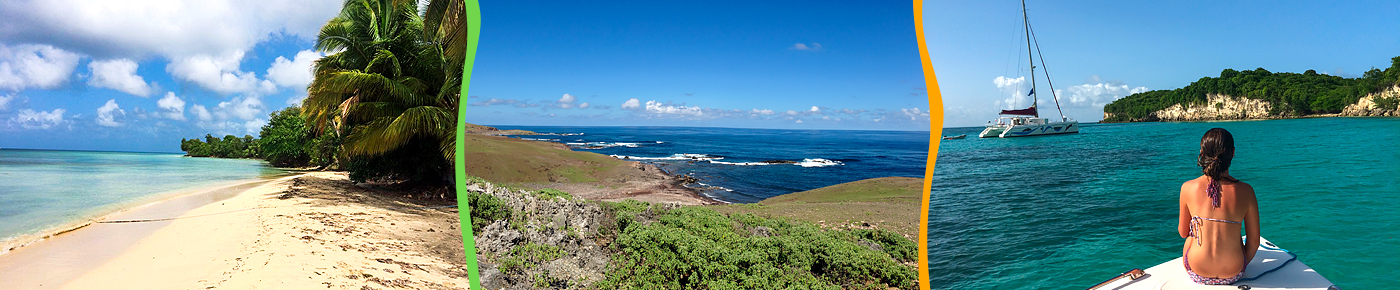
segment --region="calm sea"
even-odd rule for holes
[[[758,202],[769,197],[870,178],[894,176],[923,177],[927,154],[928,132],[902,131],[800,130],[717,128],[679,127],[581,127],[497,126],[502,129],[519,129],[558,135],[514,136],[520,138],[565,143],[575,150],[592,152],[656,164],[673,174],[688,174],[699,178],[701,183],[717,189],[704,191],[713,198],[727,202],[744,203]],[[782,161],[793,163],[769,164],[764,161]]]
[[[123,207],[136,205],[181,192],[181,190],[214,185],[235,181],[271,176],[286,172],[267,166],[264,161],[240,159],[188,158],[178,154],[0,149],[0,243],[29,235],[43,232],[101,215]]]
[[[1230,174],[1252,185],[1258,193],[1262,236],[1298,255],[1299,259],[1343,289],[1378,289],[1394,287],[1400,251],[1400,121],[1395,118],[1318,118],[1285,120],[1187,123],[1148,123],[1085,125],[1080,134],[1006,139],[942,140],[934,174],[929,221],[930,272],[935,288],[970,289],[1082,289],[1134,268],[1147,268],[1180,256],[1183,242],[1176,231],[1180,183],[1201,175],[1195,162],[1201,136],[1213,126],[1228,129],[1236,140],[1237,153]],[[977,134],[982,128],[949,128],[943,135]]]

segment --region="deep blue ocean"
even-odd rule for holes
[[[195,188],[277,175],[286,171],[267,166],[264,161],[246,159],[190,158],[181,154],[0,149],[0,244],[11,242],[29,242],[20,239],[31,235],[44,233],[102,215],[109,212],[179,194]]]
[[[587,151],[655,164],[673,174],[687,174],[698,178],[705,185],[721,188],[704,192],[713,198],[732,203],[752,203],[774,196],[864,179],[893,176],[924,177],[929,132],[904,131],[802,130],[677,127],[568,127],[546,126],[495,126],[501,129],[520,129],[553,135],[512,136],[512,137],[563,143],[578,151]],[[795,163],[769,164],[764,161],[786,161]]]
[[[1201,137],[1209,128],[1222,127],[1235,137],[1237,152],[1229,173],[1256,188],[1260,208],[1261,234],[1272,242],[1297,254],[1299,259],[1343,289],[1394,289],[1398,274],[1396,258],[1400,256],[1400,118],[1315,118],[1309,119],[1225,122],[1086,124],[1079,134],[1003,139],[974,137],[982,128],[945,128],[943,135],[969,134],[969,139],[941,141],[933,177],[928,234],[931,285],[936,289],[1082,289],[1134,268],[1144,269],[1181,256],[1184,239],[1177,236],[1179,184],[1202,174],[1195,163]]]

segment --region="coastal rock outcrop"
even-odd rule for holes
[[[1340,115],[1344,116],[1400,116],[1400,107],[1396,107],[1396,102],[1400,101],[1400,83],[1396,85],[1376,93],[1369,94],[1365,97],[1361,98],[1357,103],[1347,106]]]
[[[542,196],[527,191],[498,186],[482,182],[475,182],[467,186],[469,194],[490,195],[504,204],[514,215],[507,219],[497,220],[482,228],[474,238],[477,247],[478,259],[481,263],[482,285],[490,289],[533,289],[538,285],[548,285],[553,288],[579,288],[601,279],[610,261],[609,254],[604,247],[607,243],[596,240],[603,227],[612,224],[598,203],[588,202],[575,196]]]
[[[1272,106],[1269,102],[1262,100],[1231,96],[1220,94],[1208,94],[1206,103],[1202,104],[1198,103],[1185,106],[1178,104],[1153,113],[1146,118],[1164,121],[1196,121],[1219,120],[1266,119],[1285,117],[1269,114]],[[1106,112],[1105,117],[1110,116]]]

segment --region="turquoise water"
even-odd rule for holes
[[[44,231],[94,217],[122,206],[130,206],[185,189],[280,174],[285,171],[269,167],[263,161],[240,159],[188,158],[178,154],[0,149],[0,242]]]
[[[1400,256],[1400,139],[1400,118],[1318,118],[1284,120],[1188,123],[1149,123],[1084,125],[1080,134],[1006,139],[942,140],[934,173],[928,231],[931,284],[936,289],[1082,289],[1134,268],[1147,268],[1180,256],[1183,243],[1176,230],[1180,184],[1201,174],[1195,162],[1201,136],[1212,127],[1224,127],[1235,136],[1237,151],[1230,173],[1255,187],[1260,205],[1262,236],[1299,255],[1299,259],[1343,289],[1379,289],[1392,287],[1397,273],[1395,259]],[[975,136],[982,128],[948,128],[942,134]]]

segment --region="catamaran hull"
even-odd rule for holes
[[[979,134],[979,138],[999,137],[1001,133],[1005,130],[1005,127],[988,127]]]
[[[1079,133],[1079,125],[1077,121],[1071,121],[1069,122],[1053,122],[1045,124],[1038,124],[996,127],[989,127],[979,134],[980,138],[997,137],[1005,138],[1014,137],[1023,137],[1045,135]]]

